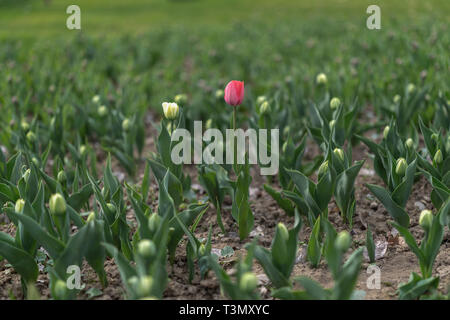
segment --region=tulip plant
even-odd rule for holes
[[[359,294],[354,288],[362,261],[362,248],[355,250],[350,256],[344,264],[343,262],[344,254],[349,250],[352,241],[348,231],[343,231],[338,234],[329,222],[325,222],[324,227],[326,230],[326,239],[324,247],[325,256],[330,270],[335,283],[333,289],[324,289],[318,283],[311,279],[306,277],[298,277],[293,280],[303,287],[304,291],[299,291],[286,286],[273,291],[272,294],[275,298],[294,300],[327,300],[331,299],[336,300],[356,299]]]
[[[439,277],[432,277],[432,271],[433,265],[437,255],[444,236],[444,223],[443,225],[444,216],[448,217],[450,210],[450,200],[447,200],[445,205],[441,209],[435,217],[430,210],[423,210],[420,215],[419,223],[425,234],[419,246],[413,236],[408,229],[396,223],[391,223],[404,238],[411,251],[415,254],[419,261],[421,276],[413,272],[408,283],[400,285],[398,289],[399,295],[399,299],[416,299],[425,294],[429,294],[436,290],[439,283]]]
[[[441,131],[436,131],[431,128],[429,128],[424,124],[422,119],[419,119],[419,124],[424,140],[428,156],[430,157],[431,163],[426,159],[426,155],[417,155],[420,169],[428,179],[432,185],[434,189],[431,194],[431,199],[435,208],[440,208],[445,201],[450,197],[450,135],[449,131],[445,136]]]
[[[383,134],[383,142],[379,145],[363,137],[359,137],[369,148],[374,154],[374,167],[376,172],[383,180],[387,186],[387,189],[373,184],[367,184],[368,189],[372,192],[385,207],[390,215],[396,222],[405,227],[409,227],[409,217],[404,208],[411,192],[415,177],[416,169],[416,158],[412,141],[408,140],[404,145],[400,139],[392,121],[390,126],[385,128]]]

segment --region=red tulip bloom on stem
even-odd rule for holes
[[[241,81],[231,80],[227,85],[224,92],[224,98],[227,104],[231,105],[232,106],[237,106],[241,104],[243,100],[244,96],[244,83],[245,82]]]
[[[233,114],[232,125],[234,131],[236,128],[236,112],[237,106],[241,104],[243,100],[244,96],[244,82],[240,81],[232,80],[227,85],[224,92],[224,98],[227,104],[233,106]],[[234,162],[233,167],[236,174],[238,174],[237,169],[237,144],[236,137],[234,139]]]

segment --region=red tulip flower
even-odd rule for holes
[[[237,106],[241,104],[243,100],[244,96],[244,83],[245,82],[241,81],[231,80],[227,85],[225,89],[224,96],[226,103],[232,106]]]

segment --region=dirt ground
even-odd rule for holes
[[[382,205],[373,197],[365,186],[365,183],[383,184],[375,174],[370,159],[366,161],[356,181],[356,210],[353,229],[351,233],[353,240],[352,250],[364,245],[367,225],[371,227],[377,248],[377,265],[381,272],[381,289],[369,289],[366,282],[371,273],[366,273],[369,263],[365,259],[358,280],[357,289],[366,291],[365,299],[396,299],[396,290],[399,284],[407,281],[412,271],[419,272],[417,259],[394,229],[387,223],[390,219],[389,215]],[[255,219],[254,230],[247,241],[240,241],[237,232],[237,226],[230,214],[231,208],[231,201],[225,201],[223,213],[223,221],[227,231],[226,235],[221,234],[216,222],[215,210],[210,207],[197,228],[197,236],[206,238],[209,224],[214,226],[212,244],[214,250],[219,250],[227,246],[233,248],[234,252],[233,256],[220,259],[226,269],[232,270],[233,263],[241,255],[245,255],[244,245],[255,237],[259,238],[259,244],[265,247],[270,247],[276,224],[281,221],[289,226],[293,224],[293,218],[288,217],[270,196],[263,189],[264,179],[255,173],[250,192],[250,202]],[[189,285],[185,252],[186,240],[178,248],[174,264],[168,267],[170,281],[164,295],[164,299],[225,299],[220,293],[219,284],[211,270],[203,280],[197,273],[193,281]],[[94,271],[86,264],[82,268],[82,280],[86,287],[79,296],[80,300],[91,298],[88,290],[94,288],[101,290],[93,299],[123,299],[125,295],[118,270],[113,261],[109,260],[104,263],[109,283],[108,287],[102,289]],[[333,281],[327,269],[326,262],[322,261],[316,269],[311,268],[305,257],[305,250],[311,228],[303,226],[299,236],[300,243],[297,262],[292,276],[309,276],[328,288],[333,286]],[[407,210],[411,219],[411,230],[415,236],[422,236],[422,231],[418,224],[419,213],[424,209],[434,209],[430,199],[431,185],[422,177],[414,184],[413,191],[407,204]],[[0,299],[23,299],[21,289],[20,278],[5,261],[0,261]],[[432,274],[440,276],[440,290],[444,291],[450,284],[450,235],[447,228]],[[259,265],[255,261],[254,270],[258,276],[260,284],[259,288],[262,298],[271,299],[268,279]],[[334,201],[329,204],[329,219],[338,231],[345,229]],[[48,277],[42,270],[36,286],[43,298],[49,298]],[[368,159],[367,148],[360,144],[353,148],[353,160]],[[154,148],[155,130],[148,129],[144,157]],[[0,219],[0,231],[14,235],[15,230],[13,225],[9,224],[2,213]],[[194,179],[193,185],[199,198],[205,196],[204,190],[196,183],[194,167],[187,167],[188,172]],[[317,152],[317,146],[311,145],[305,154],[306,158],[311,157]],[[117,176],[124,176],[123,171],[114,160],[113,167]],[[138,180],[143,176],[143,160],[139,168]],[[153,192],[157,198],[157,185],[152,184]],[[133,221],[133,213],[129,211],[128,218]],[[99,159],[106,158],[100,152]]]

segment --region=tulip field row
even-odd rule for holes
[[[450,299],[450,86],[449,26],[447,22],[427,20],[408,27],[400,23],[385,30],[356,32],[352,26],[324,21],[313,26],[302,25],[303,32],[293,33],[291,25],[249,27],[242,23],[227,31],[166,29],[145,35],[102,40],[87,36],[31,43],[14,40],[3,40],[0,53],[0,299],[323,299]],[[180,131],[195,137],[195,121],[202,121],[201,134],[212,128],[224,135],[229,128],[270,132],[263,145],[277,160],[276,174],[262,175],[260,168],[269,166],[258,157],[256,165],[246,151],[240,164],[235,148],[229,162],[219,160],[217,147],[212,154],[213,161],[189,161],[195,156],[194,144],[188,144],[189,164],[174,162],[173,152],[179,145],[172,138]],[[270,137],[271,130],[277,130],[276,144]],[[204,151],[208,145],[204,137],[200,144]]]

